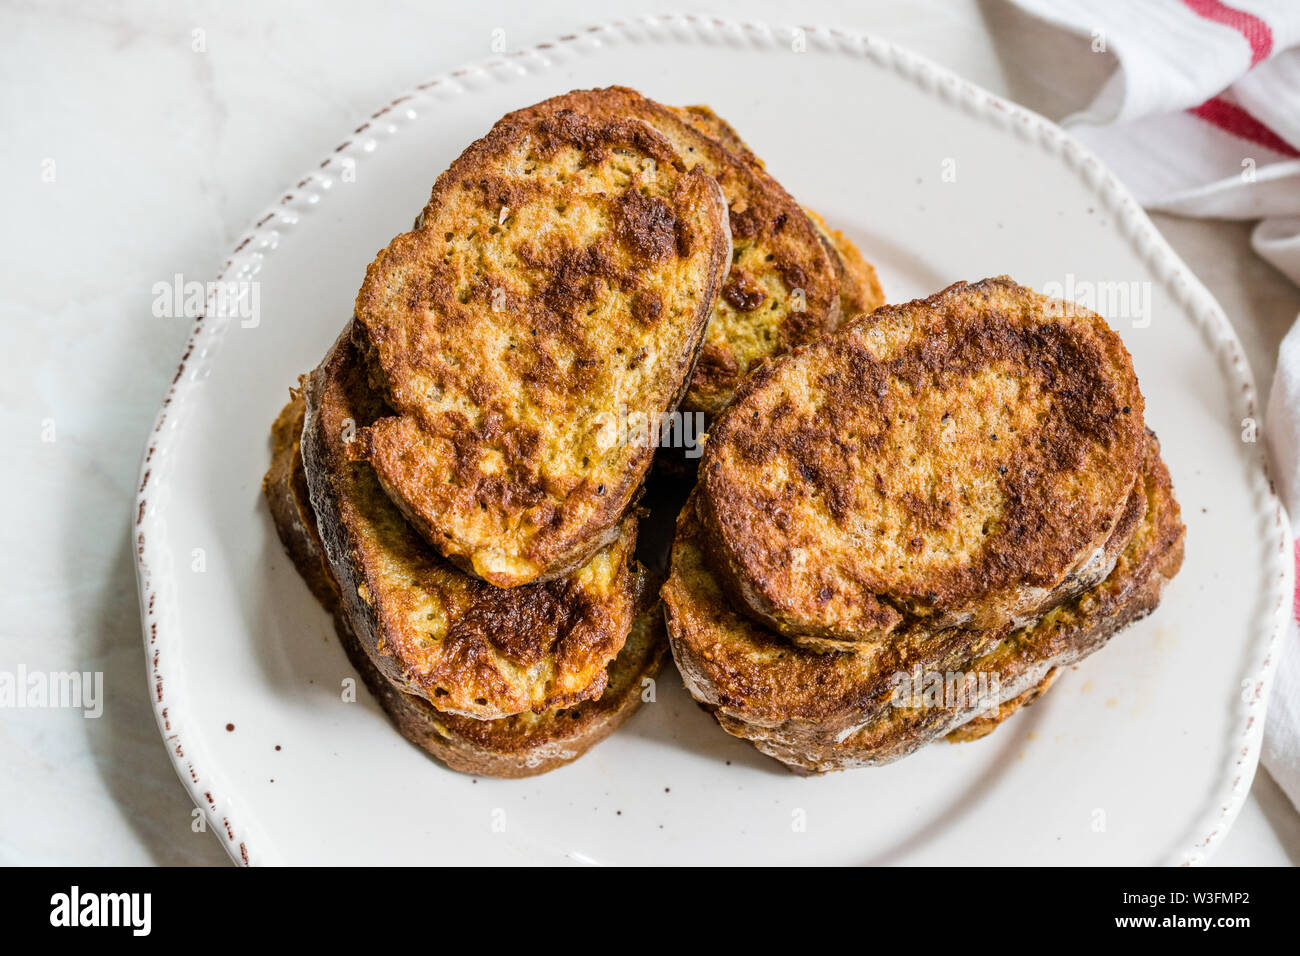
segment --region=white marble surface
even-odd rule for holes
[[[638,3],[388,2],[65,3],[11,1],[0,7],[0,203],[6,228],[0,234],[0,311],[6,331],[0,397],[0,427],[12,440],[0,478],[3,500],[20,503],[4,526],[0,566],[5,586],[0,670],[103,671],[107,703],[97,721],[67,710],[0,710],[0,863],[224,863],[225,855],[209,835],[191,831],[191,807],[173,774],[150,712],[133,577],[131,504],[141,450],[188,333],[186,321],[151,317],[152,285],[173,276],[210,279],[236,238],[263,207],[334,147],[342,134],[391,95],[437,71],[489,55],[493,29],[503,28],[509,47],[531,44],[594,21],[645,11]],[[695,9],[782,22],[831,23],[880,33],[1053,117],[1071,107],[1077,88],[1038,79],[1034,67],[1052,52],[1011,53],[1021,17],[999,1],[937,0],[781,3],[759,0],[742,5],[700,2]],[[1262,389],[1267,389],[1277,342],[1300,310],[1300,292],[1249,253],[1245,226],[1165,218],[1158,223],[1235,320]],[[1300,863],[1300,819],[1264,771],[1216,862],[1227,864]]]

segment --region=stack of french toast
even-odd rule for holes
[[[1182,523],[1127,351],[1101,317],[999,278],[952,286],[927,299],[887,307],[873,268],[851,242],[789,196],[729,125],[706,107],[667,107],[622,87],[568,93],[506,115],[441,173],[419,218],[371,262],[348,322],[319,366],[301,379],[272,429],[272,463],[263,486],[280,539],[313,593],[331,611],[348,656],[402,735],[456,770],[505,777],[538,774],[574,760],[654,696],[656,675],[670,648],[688,690],[730,732],[803,774],[890,761],[940,736],[972,740],[1042,692],[1058,672],[1152,609],[1181,562]],[[701,458],[669,446],[688,416],[708,428]]]

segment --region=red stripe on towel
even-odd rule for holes
[[[1251,67],[1268,57],[1272,49],[1272,32],[1267,22],[1249,13],[1229,6],[1217,0],[1183,0],[1184,5],[1203,18],[1238,30],[1249,43],[1252,53]]]
[[[1297,579],[1293,596],[1293,616],[1298,624],[1300,624],[1300,575]],[[1300,538],[1297,538],[1294,543],[1293,556],[1297,565],[1297,570],[1300,570]]]
[[[1219,97],[1215,97],[1188,111],[1199,118],[1232,135],[1265,147],[1278,153],[1293,158],[1300,158],[1300,152],[1242,108]]]

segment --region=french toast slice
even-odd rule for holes
[[[803,207],[832,259],[839,286],[840,314],[839,321],[843,322],[872,311],[884,303],[885,299],[875,268],[868,262],[854,243],[840,231],[830,228],[822,217],[812,209]],[[750,148],[733,126],[706,105],[698,104],[684,107],[669,107],[675,115],[722,145],[737,158],[760,169],[765,169],[765,164]]]
[[[832,252],[839,282],[839,290],[841,321],[846,322],[869,313],[884,304],[885,297],[875,269],[865,258],[859,249],[842,231],[832,229],[818,213],[811,209],[804,208],[827,249]]]
[[[798,772],[811,773],[891,762],[1040,686],[1049,673],[1081,660],[1104,645],[1114,633],[1156,608],[1162,589],[1182,565],[1184,531],[1170,478],[1151,435],[1141,478],[1142,518],[1107,578],[1026,626],[982,631],[955,628],[943,633],[942,640],[925,642],[903,633],[887,645],[869,646],[858,653],[823,653],[799,648],[734,609],[709,565],[702,543],[699,517],[688,503],[679,518],[669,578],[662,591],[673,657],[690,693],[713,714],[725,731],[745,739]],[[985,675],[957,699],[934,706],[895,706],[899,677],[917,674]]]
[[[667,138],[636,116],[590,110],[568,95],[507,115],[438,177],[416,228],[397,237],[372,261],[355,303],[358,337],[374,382],[394,410],[365,429],[362,445],[385,489],[417,531],[458,567],[502,588],[552,580],[570,574],[613,540],[650,464],[654,448],[637,437],[676,406],[689,380],[731,255],[729,216],[719,186],[704,170],[689,167]]]
[[[671,106],[667,107],[675,116],[693,126],[696,130],[713,139],[726,148],[732,155],[749,164],[765,170],[765,164],[752,150],[731,124],[726,121],[705,103],[680,107]]]
[[[892,694],[890,679],[919,665],[927,671],[960,669],[966,661],[996,645],[1012,631],[1011,626],[982,630],[951,628],[925,638],[906,631],[885,642],[858,646],[854,651],[825,651],[800,647],[752,618],[728,596],[702,543],[703,533],[694,502],[689,500],[679,515],[673,545],[670,576],[662,590],[675,657],[687,685],[703,703],[719,705],[727,715],[758,726],[783,728],[825,741],[834,741],[879,713]],[[1143,491],[1129,512],[1136,515],[1131,542],[1146,516],[1146,496]]]
[[[710,318],[701,353],[682,408],[716,415],[729,403],[741,381],[759,363],[837,327],[840,321],[838,279],[832,259],[799,204],[759,165],[746,161],[692,122],[682,112],[653,101],[626,87],[612,87],[568,93],[559,99],[587,115],[634,117],[652,126],[669,141],[688,166],[706,173],[719,183],[728,205],[732,247],[730,269]]]
[[[351,627],[385,677],[399,689],[426,698],[439,710],[484,720],[572,705],[601,696],[607,680],[606,668],[621,648],[632,624],[636,601],[634,559],[638,519],[630,513],[621,518],[616,537],[571,575],[544,583],[502,590],[457,569],[434,551],[404,520],[357,446],[366,426],[390,412],[370,384],[349,324],[304,387],[306,415],[301,444],[307,485],[332,575],[338,581]]]
[[[667,650],[662,611],[649,585],[641,589],[641,607],[621,652],[607,667],[608,681],[600,699],[564,709],[483,720],[440,712],[421,697],[400,691],[387,682],[353,632],[328,565],[309,500],[299,443],[305,411],[301,395],[295,391],[273,427],[272,464],[262,484],[276,530],[297,571],[334,620],[336,631],[347,656],[400,734],[451,768],[465,773],[498,777],[534,776],[573,761],[620,726],[639,707],[645,682],[656,677]]]
[[[697,506],[713,567],[740,607],[797,643],[831,651],[889,640],[904,632],[928,635],[957,626],[980,629],[1027,622],[1104,578],[1125,540],[1116,536],[1144,458],[1143,399],[1124,344],[1096,313],[1039,295],[1004,277],[957,284],[927,299],[885,307],[756,371],[712,429],[701,460]]]

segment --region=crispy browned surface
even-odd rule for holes
[[[669,140],[631,114],[587,107],[603,102],[599,94],[570,94],[506,116],[438,178],[416,230],[399,236],[371,263],[354,308],[374,379],[398,414],[382,417],[364,434],[367,453],[386,489],[418,531],[457,565],[503,588],[566,575],[612,539],[650,464],[652,448],[619,439],[621,418],[629,413],[656,417],[675,406],[689,379],[730,251],[726,208],[716,183],[700,169],[687,169]]]
[[[302,441],[302,453],[312,504],[334,578],[340,582],[350,624],[387,679],[403,690],[428,698],[438,709],[486,719],[568,705],[599,697],[605,686],[606,666],[620,650],[633,619],[636,586],[632,569],[637,519],[625,516],[616,539],[568,577],[503,591],[460,571],[438,556],[409,526],[381,488],[369,463],[355,458],[356,444],[347,437],[388,411],[370,387],[349,330],[345,330],[322,365],[311,374],[306,391],[307,416]]]
[[[823,242],[833,254],[839,281],[839,294],[841,309],[841,320],[845,322],[873,311],[885,303],[884,294],[874,267],[867,261],[854,243],[841,231],[832,229],[818,213],[806,208],[806,212],[817,230]]]
[[[662,590],[674,658],[692,695],[714,711],[724,726],[745,736],[782,739],[804,749],[835,747],[849,734],[856,742],[839,753],[848,761],[878,756],[896,757],[1001,701],[972,700],[970,712],[954,715],[932,710],[896,710],[889,705],[895,675],[913,672],[996,672],[1007,696],[1016,696],[1043,678],[1048,669],[1071,663],[1098,648],[1113,631],[1155,605],[1161,584],[1175,573],[1181,561],[1183,529],[1169,477],[1152,436],[1142,478],[1143,517],[1106,580],[1047,614],[1042,620],[1018,630],[973,631],[953,628],[925,641],[905,632],[887,643],[866,646],[859,652],[820,653],[797,647],[734,609],[709,565],[701,544],[699,518],[689,502],[679,517],[669,579]],[[823,759],[839,759],[832,748]],[[852,732],[866,724],[870,731]]]
[[[1153,549],[1144,556],[1134,555],[1134,564],[1116,566],[1119,578],[1087,593],[1082,604],[1054,610],[1036,626],[1025,629],[965,666],[968,672],[997,674],[1006,696],[1033,688],[1050,670],[1072,664],[1103,646],[1115,633],[1156,609],[1164,586],[1176,573],[1183,559],[1181,523],[1174,514],[1171,533],[1139,537],[1139,543]],[[987,706],[988,701],[977,701],[965,707],[904,709],[886,712],[846,738],[835,742],[819,741],[810,743],[798,734],[761,733],[761,739],[751,738],[759,750],[785,763],[797,773],[810,774],[884,764],[908,755],[924,744],[961,726],[971,715]],[[741,735],[750,736],[748,727]]]
[[[840,318],[842,322],[872,311],[884,303],[885,298],[875,270],[852,241],[840,231],[831,229],[819,214],[805,207],[807,213],[832,259],[839,285]],[[722,145],[737,158],[761,169],[765,165],[730,124],[705,104],[683,107],[669,107],[676,115]]]
[[[296,393],[273,426],[273,458],[263,486],[276,529],[296,569],[333,617],[338,635],[347,655],[396,727],[406,738],[452,768],[466,773],[503,777],[522,777],[543,773],[574,760],[621,725],[639,706],[644,680],[655,677],[667,649],[662,612],[656,599],[646,588],[640,601],[646,607],[638,614],[624,647],[608,668],[608,684],[600,699],[568,709],[526,714],[486,721],[440,712],[422,698],[397,690],[384,679],[351,629],[340,602],[338,586],[330,574],[307,495],[298,441],[304,414],[303,400]]]
[[[735,156],[747,163],[764,168],[762,160],[755,155],[740,135],[731,125],[708,106],[703,104],[669,108],[677,117],[687,122],[700,132],[714,139]]]
[[[645,680],[656,677],[666,652],[662,612],[657,603],[635,618],[625,646],[608,668],[608,686],[600,698],[570,708],[550,710],[538,715],[531,712],[495,720],[480,720],[439,712],[421,698],[403,693],[384,680],[354,636],[344,630],[347,621],[336,617],[336,627],[350,659],[403,736],[456,770],[469,774],[513,778],[537,775],[572,762],[621,726],[638,709]]]
[[[697,505],[713,565],[731,595],[754,615],[795,640],[831,648],[884,641],[905,631],[924,634],[959,625],[986,629],[1032,618],[1106,575],[1107,551],[1144,457],[1143,401],[1125,346],[1098,315],[1044,298],[1004,277],[951,287],[927,299],[884,308],[757,371],[713,427],[703,455]]]
[[[593,115],[634,117],[649,124],[670,141],[687,165],[701,170],[719,182],[728,205],[733,249],[730,269],[709,323],[699,360],[683,408],[716,414],[729,403],[737,386],[757,363],[815,338],[839,324],[838,280],[830,257],[800,206],[761,166],[745,161],[711,135],[708,123],[698,123],[625,87],[569,93],[565,100]],[[704,108],[687,108],[692,114]]]
[[[1006,701],[975,717],[948,733],[945,738],[948,742],[957,743],[972,742],[987,736],[1016,712],[1032,704],[1050,688],[1060,673],[1059,669],[1053,667],[1038,684],[1016,697]]]
[[[309,496],[300,451],[300,439],[303,426],[305,405],[302,397],[301,386],[290,389],[290,400],[272,425],[272,457],[270,466],[262,482],[262,488],[280,538],[293,562],[315,597],[333,613],[338,597],[337,585],[324,565],[314,514],[310,511]]]

